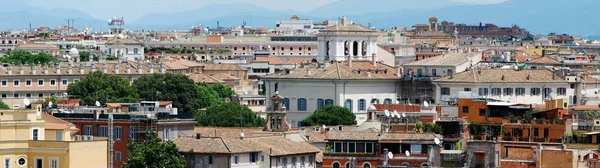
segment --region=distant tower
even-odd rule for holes
[[[437,17],[433,16],[429,18],[429,30],[432,31],[438,31],[438,21]]]
[[[290,126],[287,122],[286,113],[286,108],[284,102],[284,97],[280,95],[276,91],[275,95],[271,96],[271,105],[268,110],[267,113],[267,123],[265,127],[265,131],[276,132],[284,132],[289,130]]]
[[[109,32],[111,35],[115,35],[122,34],[124,31],[124,19],[123,17],[119,18],[113,17],[113,18],[108,20],[108,25],[110,26],[109,31]]]

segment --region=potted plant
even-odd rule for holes
[[[423,133],[423,123],[421,121],[417,121],[419,122],[416,122],[414,130],[416,132]]]

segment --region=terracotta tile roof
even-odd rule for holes
[[[531,55],[527,56],[524,54],[519,54],[519,55],[515,57],[515,60],[519,62],[520,63],[530,61],[538,58],[542,56],[536,55]]]
[[[561,76],[555,75],[552,71],[548,70],[536,70],[530,69],[524,70],[500,69],[487,69],[483,70],[472,70],[459,73],[455,74],[452,79],[449,76],[436,80],[436,82],[489,82],[506,83],[510,82],[515,83],[544,82],[553,82],[555,83],[566,82]]]
[[[195,127],[195,131],[193,131],[197,134],[199,133],[206,137],[210,136],[211,137],[239,137],[241,132],[240,128],[219,127]],[[249,137],[253,136],[254,133],[257,133],[262,132],[263,128],[243,128],[243,131],[245,135],[245,137]]]
[[[203,70],[216,70],[227,71],[225,70],[234,71],[246,71],[247,69],[238,65],[232,64],[205,64],[205,66]]]
[[[431,141],[433,142],[436,137],[436,135],[435,134],[425,133],[385,133],[381,136],[381,140],[390,140],[409,141]]]
[[[158,101],[160,107],[161,106],[165,106],[173,103],[171,102],[173,101]]]
[[[455,66],[460,65],[466,63],[471,59],[481,56],[481,52],[474,52],[472,53],[449,53],[438,56],[425,59],[405,64],[402,65],[404,66]]]
[[[376,32],[375,30],[364,27],[360,25],[352,24],[345,24],[347,25],[337,24],[339,25],[335,25],[327,27],[323,29],[319,30],[319,32]]]
[[[412,105],[394,104],[374,104],[377,110],[375,111],[379,112],[383,112],[384,110],[393,111],[395,110],[399,112],[420,112],[421,110],[421,106],[419,105]]]
[[[313,59],[307,58],[287,58],[287,61],[291,63],[296,64],[307,63],[311,61]]]
[[[252,62],[261,62],[265,63],[281,65],[284,64],[293,64],[295,63],[291,63],[281,58],[277,57],[262,57]]]
[[[235,77],[228,74],[221,73],[212,75],[211,76],[217,79],[225,81],[228,80],[240,80],[240,78]]]
[[[539,57],[526,62],[526,63],[531,64],[538,64],[547,65],[551,65],[562,64],[557,60],[556,59],[549,57],[551,56],[541,56],[543,57]]]
[[[320,150],[312,145],[306,142],[294,142],[288,139],[284,138],[280,136],[269,136],[267,137],[261,137],[245,138],[242,140],[246,141],[246,140],[254,142],[257,146],[261,148],[264,153],[268,153],[272,156],[280,156],[287,155],[304,154],[315,153],[315,154],[320,152]]]
[[[577,106],[573,106],[572,109],[578,111],[585,111],[590,110],[592,111],[599,110],[600,108],[598,105],[575,105]]]
[[[103,71],[103,65],[106,64],[107,73],[112,74],[127,74],[127,64],[130,68],[130,74],[140,74],[137,70],[138,64],[135,62],[126,62],[122,63],[112,62],[101,63],[95,62],[88,66],[87,64],[82,66],[79,62],[72,65],[72,75],[79,75],[83,76],[88,73],[92,71],[92,66],[95,66],[96,71]],[[36,71],[36,75],[56,75],[56,67],[53,65],[48,65],[48,74],[44,74],[44,66],[34,65],[33,67]],[[68,75],[68,63],[64,62],[59,64],[60,70],[60,75]],[[32,66],[28,65],[23,65],[23,75],[32,75]],[[9,65],[12,70],[12,75],[21,75],[19,71],[19,65]],[[143,63],[142,69],[142,74],[150,74],[149,69],[149,64]],[[0,66],[0,75],[8,75],[8,67]],[[160,73],[160,65],[154,64],[153,67],[153,73]],[[83,67],[83,73],[80,72],[80,67]],[[120,68],[119,69],[119,73],[116,72],[116,67]]]
[[[163,62],[165,65],[167,69],[186,69],[190,68],[203,66],[202,64],[194,62],[184,59],[176,59],[178,60],[165,61]]]
[[[225,144],[221,138],[202,138],[198,139],[190,138],[178,138],[173,141],[176,145],[179,151],[182,152],[205,153],[210,153],[212,154],[216,153],[223,154],[230,153]]]
[[[226,82],[217,78],[206,74],[200,73],[195,73],[193,74],[188,74],[186,75],[195,82],[198,83],[216,84],[219,83],[224,83]]]
[[[20,44],[16,46],[16,49],[52,49],[56,50],[60,49],[56,46],[51,44]]]
[[[256,144],[256,142],[238,138],[222,138],[222,139],[226,146],[230,151],[232,153],[242,153],[257,152],[261,152],[263,148],[259,148],[260,144]]]
[[[117,38],[113,38],[111,39],[106,41],[105,44],[110,45],[117,43],[128,44],[143,44],[140,41],[132,39],[125,39]]]
[[[45,123],[44,126],[45,129],[48,130],[63,130],[68,128],[70,127],[65,124],[53,123]]]
[[[397,73],[396,69],[390,66],[386,65],[382,63],[378,63],[374,66],[371,62],[365,61],[352,61],[352,68],[347,63],[335,62],[326,66],[324,65],[320,68],[316,66],[312,67],[309,65],[305,65],[294,70],[292,70],[290,74],[270,74],[263,77],[264,78],[276,78],[299,79],[397,79],[396,73]]]
[[[378,132],[358,132],[348,131],[345,131],[341,132],[328,132],[327,135],[326,139],[329,140],[347,140],[366,141],[376,141],[379,139]]]
[[[69,122],[53,116],[49,114],[46,113],[42,113],[42,118],[45,122],[44,124],[44,128],[50,130],[63,130],[71,127],[72,126],[73,126],[71,130],[77,132],[78,129],[71,123]]]
[[[105,104],[109,107],[119,107],[122,105],[118,103],[107,103]]]

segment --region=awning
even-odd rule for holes
[[[586,133],[582,133],[582,135],[593,135],[600,134],[600,132],[590,132]]]

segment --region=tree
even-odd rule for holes
[[[214,84],[216,85],[212,85],[211,88],[212,90],[216,91],[217,94],[218,92],[218,97],[222,100],[231,100],[231,97],[236,95],[235,91],[231,88],[225,85],[221,84]]]
[[[423,130],[423,123],[421,121],[417,121],[415,124],[414,131],[417,132],[421,132],[422,134]]]
[[[248,108],[242,106],[237,103],[231,102],[209,106],[205,112],[200,112],[196,114],[196,119],[199,126],[229,127],[261,127],[266,124],[266,120],[257,115]]]
[[[90,57],[90,52],[86,51],[83,51],[79,52],[79,54],[81,61],[89,61]]]
[[[430,133],[440,134],[442,133],[442,129],[441,126],[440,126],[433,123],[429,122],[425,124],[424,127],[425,132]]]
[[[186,162],[184,156],[180,154],[175,144],[171,141],[163,141],[153,132],[147,132],[147,139],[142,143],[138,143],[131,141],[128,145],[128,157],[127,161],[123,165],[124,168],[144,168],[148,167],[167,168],[186,168]]]
[[[196,85],[196,89],[198,92],[198,97],[200,105],[200,108],[205,108],[214,105],[219,104],[223,102],[223,99],[220,99],[218,93],[210,87],[204,83],[200,83]]]
[[[304,126],[327,125],[352,125],[356,124],[356,116],[349,109],[339,106],[326,106],[321,109],[316,111],[301,122]]]
[[[6,104],[4,102],[0,101],[0,109],[10,109],[10,107]]]
[[[13,51],[9,51],[4,57],[0,57],[0,62],[4,63],[19,64],[30,64],[28,65],[35,64],[47,64],[53,60],[51,55],[47,53],[43,52],[42,52],[35,54],[22,50],[17,50]]]
[[[131,87],[129,81],[119,76],[107,74],[99,71],[88,73],[80,82],[70,84],[67,89],[67,94],[79,97],[81,100],[81,105],[87,105],[91,106],[95,105],[95,101],[98,101],[102,104],[109,102],[133,103],[138,101],[138,96],[135,88]]]
[[[139,97],[144,100],[155,101],[172,101],[174,107],[176,107],[180,113],[192,113],[201,108],[202,109],[197,88],[193,80],[182,74],[166,73],[168,74],[160,74],[144,75],[132,84],[137,89]]]

